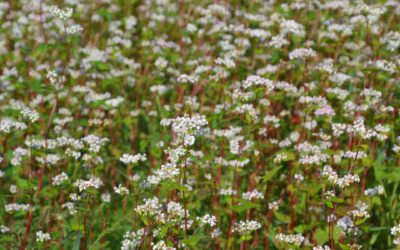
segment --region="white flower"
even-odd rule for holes
[[[364,193],[367,196],[374,196],[378,194],[378,195],[382,195],[384,192],[384,187],[381,185],[379,185],[379,186],[365,190]]]
[[[201,226],[208,225],[212,227],[215,226],[217,221],[215,216],[208,214],[207,214],[200,218],[199,216],[197,219],[200,220],[200,224]]]
[[[25,109],[21,110],[21,113],[23,117],[28,119],[33,123],[37,121],[38,119],[39,121],[39,113],[34,110],[28,108],[23,108]]]
[[[18,211],[25,211],[29,210],[30,206],[30,204],[25,204],[9,203],[11,204],[7,204],[5,205],[5,209],[7,212]]]
[[[68,211],[70,215],[73,215],[77,213],[77,210],[75,208],[74,203],[70,202],[68,202],[64,204],[63,203],[62,208],[67,208]]]
[[[271,80],[255,75],[250,75],[252,76],[248,76],[243,82],[242,86],[246,89],[252,86],[262,86],[266,87],[268,91],[270,91],[274,89],[274,82]]]
[[[0,233],[4,234],[10,232],[10,228],[4,225],[0,225]]]
[[[313,49],[309,48],[308,49],[304,48],[300,48],[296,49],[291,52],[290,51],[289,58],[290,60],[297,59],[305,59],[309,57],[314,57],[316,56],[316,52]]]
[[[15,194],[17,191],[17,186],[15,185],[11,185],[9,189],[10,193]]]
[[[38,242],[42,242],[51,240],[50,234],[48,233],[44,233],[40,230],[41,231],[37,231],[36,234],[36,241]]]
[[[101,200],[106,203],[109,203],[111,200],[111,195],[108,193],[103,193],[101,196]]]
[[[253,190],[242,194],[242,198],[246,200],[250,200],[248,201],[255,199],[262,199],[264,198],[264,194],[255,189]]]
[[[118,187],[114,187],[114,189],[115,193],[121,195],[121,196],[126,195],[130,194],[129,193],[129,190],[125,187],[123,187],[120,183]]]
[[[99,187],[103,185],[103,183],[100,178],[93,176],[92,176],[87,180],[78,179],[74,184],[74,186],[78,187],[80,192],[81,192],[90,188],[99,189]]]
[[[161,57],[160,57],[156,59],[155,63],[154,63],[157,68],[161,70],[161,69],[165,69],[168,65],[168,61],[165,59]]]
[[[67,174],[63,172],[60,173],[60,174],[54,177],[53,178],[52,182],[54,186],[59,186],[63,184],[63,183],[69,179]]]
[[[25,123],[14,121],[13,120],[8,118],[3,118],[5,119],[0,120],[0,132],[6,133],[7,134],[11,132],[13,130],[22,130],[27,129],[27,125]]]
[[[125,164],[135,164],[140,161],[146,161],[147,159],[146,155],[142,154],[131,155],[127,154],[123,154],[121,158],[120,157],[120,161],[124,163]]]
[[[53,83],[53,85],[57,83],[58,79],[58,75],[57,75],[56,71],[48,71],[47,74],[47,76],[46,76],[48,80],[49,80],[52,85]]]
[[[238,232],[241,235],[247,235],[254,231],[255,231],[261,228],[262,227],[261,223],[258,222],[253,220],[248,220],[244,221],[239,221],[239,223],[236,223],[234,228],[234,232]]]
[[[281,233],[277,235],[276,234],[275,238],[277,241],[281,241],[286,243],[288,244],[292,244],[298,247],[301,245],[304,240],[304,237],[300,234],[293,235],[289,234],[283,234]]]
[[[54,5],[49,8],[49,12],[54,16],[60,18],[58,19],[64,20],[69,19],[72,15],[73,11],[72,8],[68,8],[64,10],[62,10],[56,6]]]
[[[67,34],[72,35],[81,33],[83,30],[83,28],[79,25],[73,25],[68,27],[67,26],[66,32]]]

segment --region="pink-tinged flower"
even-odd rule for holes
[[[315,111],[315,115],[317,116],[321,116],[325,115],[329,116],[333,116],[335,115],[335,111],[333,110],[331,106],[327,105],[328,106],[325,106],[316,110]]]

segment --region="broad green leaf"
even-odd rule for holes
[[[262,178],[266,181],[268,181],[272,179],[283,166],[279,166],[274,168],[273,169],[266,173],[266,175]]]

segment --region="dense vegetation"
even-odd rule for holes
[[[400,2],[396,0],[379,1],[321,0],[229,0],[3,0],[0,6],[0,249],[155,249],[307,249],[314,250],[395,249],[400,243],[400,119],[398,115],[400,104]]]

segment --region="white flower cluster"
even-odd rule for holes
[[[176,219],[180,219],[184,218],[185,214],[185,211],[182,207],[180,203],[172,201],[170,201],[167,205],[167,213],[168,219],[172,220]],[[187,215],[188,213],[188,211],[186,211]]]
[[[274,48],[279,49],[289,44],[289,41],[281,35],[277,35],[272,37],[271,40],[268,44],[270,46]]]
[[[30,209],[30,204],[25,204],[9,203],[11,204],[7,204],[5,205],[5,209],[7,212],[20,211],[26,211]]]
[[[69,179],[68,175],[65,173],[63,172],[57,175],[58,176],[53,177],[52,182],[53,185],[55,186],[59,186],[63,184],[63,183]]]
[[[38,119],[39,121],[39,113],[36,111],[29,108],[25,108],[21,110],[21,113],[23,117],[28,119],[33,123],[37,121]]]
[[[313,49],[309,48],[308,49],[304,48],[299,48],[297,49],[296,49],[291,52],[290,51],[289,58],[290,60],[297,59],[305,59],[311,57],[316,57],[316,53]]]
[[[278,163],[278,164],[287,159],[288,159],[288,155],[285,153],[277,153],[274,158],[273,161],[274,163]]]
[[[237,191],[230,188],[226,188],[228,189],[220,189],[219,194],[225,196],[229,196],[238,194],[237,193]]]
[[[4,234],[10,232],[10,228],[4,225],[0,225],[0,233]]]
[[[233,160],[227,161],[227,166],[229,166],[235,168],[242,168],[247,165],[250,161],[249,159],[245,159],[241,160]]]
[[[51,240],[51,237],[49,233],[44,233],[44,232],[40,230],[41,231],[37,231],[36,234],[36,241],[39,242],[43,242]]]
[[[93,176],[89,176],[91,177],[87,180],[78,179],[73,185],[76,187],[78,187],[80,192],[81,192],[90,188],[99,189],[103,184],[102,180],[100,178]]]
[[[162,240],[160,241],[155,244],[152,243],[152,250],[176,250],[176,248],[167,246],[167,244]]]
[[[18,190],[17,191],[17,186],[15,185],[11,185],[9,189],[10,193],[15,194]]]
[[[244,80],[242,85],[245,89],[249,88],[253,86],[262,86],[266,87],[268,91],[270,91],[274,89],[274,82],[271,80],[261,77],[257,75],[253,75],[249,76]]]
[[[54,5],[49,8],[49,12],[54,16],[62,20],[66,20],[72,17],[73,9],[71,8],[67,8],[64,10],[63,10],[58,7]]]
[[[344,177],[340,178],[338,176],[337,172],[334,170],[333,170],[331,166],[327,165],[325,165],[322,174],[322,176],[327,177],[330,182],[337,185],[341,188],[343,188],[347,187],[356,182],[360,182],[360,179],[358,175],[357,174],[351,175],[353,174],[346,174]]]
[[[300,174],[296,174],[295,173],[294,178],[297,182],[301,182],[304,181],[304,176]]]
[[[160,57],[156,59],[155,63],[154,63],[157,68],[161,70],[161,69],[165,69],[168,65],[168,61],[164,58]]]
[[[325,115],[331,117],[335,115],[335,111],[333,109],[330,105],[326,105],[326,106],[316,109],[315,112],[314,112],[316,116],[321,116]]]
[[[280,30],[282,34],[290,34],[290,33],[300,37],[303,37],[305,34],[305,30],[303,25],[293,20],[285,20],[285,19],[281,21],[280,26]]]
[[[325,165],[322,172],[322,176],[327,177],[330,182],[335,183],[337,182],[338,176],[337,172],[334,170],[333,170],[331,166],[327,165]]]
[[[124,100],[124,98],[120,96],[116,96],[118,97],[107,99],[105,102],[106,105],[111,107],[114,108],[119,106]]]
[[[388,73],[393,74],[397,73],[397,65],[392,62],[384,60],[376,60],[378,61],[371,62],[371,65],[376,68],[382,71],[384,71]]]
[[[162,126],[167,126],[172,124],[172,128],[173,132],[177,134],[179,140],[183,140],[184,146],[192,146],[195,141],[194,135],[198,134],[204,126],[209,125],[204,115],[196,114],[190,117],[188,114],[184,114],[183,116],[172,119],[164,119],[160,122]]]
[[[66,33],[70,35],[80,34],[83,30],[82,26],[81,26],[78,24],[70,26],[66,29]]]
[[[313,247],[313,250],[331,250],[329,246],[325,245],[326,246],[322,246],[318,245],[320,246]]]
[[[354,234],[357,234],[358,230],[355,226],[354,222],[352,220],[349,216],[345,216],[343,217],[337,221],[337,226],[345,233],[349,233],[354,232]]]
[[[110,203],[111,199],[111,195],[108,193],[103,193],[101,196],[101,200],[106,203]]]
[[[161,180],[169,179],[173,180],[176,176],[179,176],[180,172],[178,165],[181,158],[186,155],[187,151],[185,147],[181,145],[174,149],[169,149],[167,150],[168,156],[168,162],[165,164],[161,165],[161,168],[155,171],[154,175],[150,175],[148,178],[148,182],[155,185],[159,183]]]
[[[107,142],[110,141],[106,138],[101,138],[95,135],[91,134],[86,136],[81,139],[84,142],[89,146],[88,150],[91,152],[97,153],[99,152],[101,147]]]
[[[301,245],[304,240],[304,237],[300,234],[292,235],[294,234],[284,234],[280,233],[275,236],[275,238],[277,241],[284,242],[284,243],[294,245],[298,247]]]
[[[178,117],[172,120],[172,128],[173,132],[182,135],[192,134],[193,133],[200,130],[200,129],[205,126],[209,124],[208,123],[204,115],[201,115],[197,114],[190,117],[187,113],[181,117]]]
[[[313,155],[304,155],[300,157],[299,162],[300,164],[305,165],[311,165],[316,164],[314,165],[319,165],[325,162],[329,159],[329,154],[317,153]]]
[[[264,198],[264,194],[255,189],[251,191],[249,191],[247,192],[242,194],[242,198],[246,200],[250,200],[248,201],[255,199],[262,199]]]
[[[361,151],[356,152],[350,151],[345,151],[347,152],[340,151],[339,154],[336,154],[334,155],[334,159],[335,163],[339,163],[342,159],[348,159],[357,160],[362,159],[368,156],[367,155],[365,152]]]
[[[393,242],[396,245],[400,245],[400,224],[391,228],[391,236],[392,234],[395,238]]]
[[[122,242],[121,243],[121,250],[130,250],[137,249],[139,246],[141,242],[141,239],[144,234],[144,229],[139,229],[138,231],[134,232],[126,232],[123,237],[124,238]]]
[[[377,135],[375,131],[371,129],[367,129],[364,124],[364,120],[360,118],[356,120],[353,125],[350,129],[351,131],[360,136],[364,139],[369,139]]]
[[[356,205],[356,207],[357,209],[349,211],[348,214],[349,215],[353,216],[353,218],[369,218],[370,216],[368,212],[368,210],[369,206],[365,203],[360,201],[358,201]]]
[[[114,192],[117,194],[122,195],[120,196],[127,195],[129,194],[129,190],[125,187],[120,184],[119,185],[118,187],[114,187]]]
[[[19,166],[21,163],[23,156],[27,156],[29,152],[27,151],[29,150],[22,148],[18,147],[14,150],[13,154],[13,158],[11,160],[11,165],[15,166]]]
[[[389,31],[389,32],[385,34],[383,38],[381,38],[381,42],[386,44],[388,50],[395,52],[399,47],[400,49],[400,32]]]
[[[62,208],[66,208],[67,209],[69,214],[72,215],[73,215],[77,213],[77,209],[76,211],[75,206],[73,202],[68,202],[64,204],[63,203]]]
[[[381,195],[384,194],[384,187],[382,185],[378,185],[380,186],[377,186],[373,188],[367,189],[364,191],[364,195],[369,196]]]
[[[53,85],[57,83],[58,77],[58,73],[57,75],[56,71],[52,70],[49,70],[47,73],[46,77],[50,82]]]
[[[159,202],[157,197],[155,197],[151,199],[144,199],[144,204],[136,207],[135,210],[138,214],[143,216],[152,217],[158,221],[164,221],[164,215],[162,212],[162,207],[160,203]]]
[[[225,68],[231,69],[236,67],[236,65],[232,57],[230,56],[224,56],[223,58],[219,57],[216,60],[215,58],[215,63],[218,65],[223,65],[227,67]]]
[[[197,81],[198,83],[199,77],[194,75],[181,74],[177,79],[178,82],[181,83],[186,83],[195,84]]]
[[[241,235],[247,235],[254,231],[255,231],[261,228],[262,227],[261,223],[258,222],[253,220],[248,220],[244,221],[239,221],[239,222],[235,224],[234,231],[235,232],[239,233]]]
[[[11,132],[11,131],[15,129],[16,130],[23,130],[27,128],[27,126],[25,123],[16,121],[13,120],[8,118],[3,118],[5,119],[0,120],[0,132],[6,133],[7,134]]]
[[[55,165],[60,159],[61,161],[61,156],[57,154],[49,154],[43,157],[35,157],[35,160],[42,164]]]
[[[120,161],[124,163],[125,164],[135,164],[140,161],[146,161],[147,159],[146,155],[142,154],[131,155],[129,154],[123,154],[121,158],[120,157]]]
[[[205,214],[203,217],[199,217],[197,218],[200,222],[200,224],[201,226],[208,225],[212,227],[216,225],[217,224],[217,220],[215,216],[209,214]]]
[[[268,203],[268,206],[269,210],[273,210],[273,211],[278,209],[279,207],[279,205],[280,201],[275,201]]]

